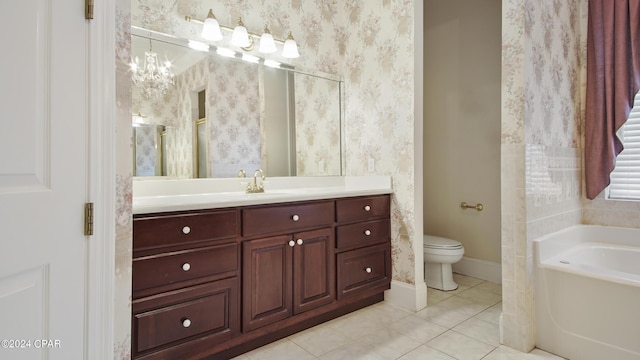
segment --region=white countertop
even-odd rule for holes
[[[391,176],[325,176],[321,177],[281,177],[267,178],[264,184],[265,193],[246,194],[245,190],[249,181],[253,182],[253,178],[211,179],[152,179],[136,178],[133,182],[133,214],[139,214],[219,208],[325,199],[358,196],[389,194],[393,192]]]

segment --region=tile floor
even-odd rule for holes
[[[558,360],[563,358],[536,349],[527,355],[499,344],[499,317],[501,310],[501,285],[461,275],[455,273],[454,277],[460,288],[449,292],[428,289],[428,307],[417,313],[411,312],[382,302],[309,329],[234,358],[234,360],[304,360],[309,359],[332,360],[415,360],[419,359],[448,360],[527,360]]]

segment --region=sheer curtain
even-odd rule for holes
[[[622,151],[622,144],[615,134],[626,120],[633,105],[634,97],[640,86],[640,0],[589,0],[587,51],[587,74],[585,136],[585,174],[587,198],[593,199],[610,184],[609,175],[614,168],[616,156]]]

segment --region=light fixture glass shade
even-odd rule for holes
[[[237,26],[234,28],[231,40],[232,44],[239,47],[248,47],[251,45],[247,29],[245,28],[241,18],[239,18]]]
[[[263,32],[263,33],[260,39],[260,43],[258,51],[262,53],[272,53],[276,51],[278,51],[277,50],[274,39],[269,30],[267,26],[265,25]]]
[[[222,40],[223,37],[220,26],[211,9],[210,9],[207,17],[204,21],[203,28],[202,27],[201,37],[207,40],[213,41],[217,41]]]
[[[286,58],[298,58],[300,55],[298,51],[298,48],[296,43],[292,36],[291,32],[289,32],[286,40],[285,41],[283,49],[282,56]]]

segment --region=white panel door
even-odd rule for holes
[[[0,68],[0,339],[0,359],[83,359],[84,355],[86,238],[83,234],[82,212],[87,193],[87,114],[86,27],[82,0],[20,0],[0,2],[0,47],[3,53]]]

